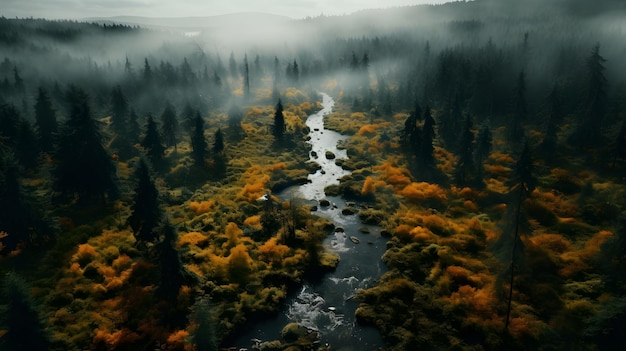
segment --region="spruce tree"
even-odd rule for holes
[[[487,159],[492,149],[492,135],[490,130],[486,122],[481,128],[478,134],[476,142],[475,160],[476,168],[476,179],[480,184],[484,182],[483,176],[484,172],[484,163]]]
[[[128,122],[128,139],[130,143],[135,144],[139,143],[140,137],[140,132],[141,134],[139,122],[138,120],[139,118],[138,116],[133,108],[130,109],[130,110]]]
[[[160,281],[156,291],[157,295],[167,301],[176,301],[181,287],[190,282],[191,278],[190,274],[184,267],[180,259],[178,250],[176,246],[178,235],[177,229],[172,225],[168,219],[165,219],[163,224],[159,229],[159,234],[164,239],[156,245],[156,249],[159,259],[160,277]]]
[[[434,149],[433,143],[435,138],[435,133],[434,128],[435,122],[431,114],[430,107],[427,106],[424,113],[424,123],[422,127],[421,140],[419,148],[417,151],[418,153],[418,160],[421,165],[428,168],[431,168],[435,166]]]
[[[161,137],[156,124],[151,114],[149,113],[145,128],[146,129],[144,137],[141,142],[141,145],[144,149],[146,153],[152,164],[156,167],[161,167],[163,163],[163,159],[165,148],[162,144]]]
[[[243,115],[241,109],[235,104],[233,103],[232,102],[228,111],[228,123],[229,129],[235,132],[235,134],[239,134],[242,130],[241,123],[243,119]]]
[[[0,151],[0,203],[8,205],[0,212],[0,231],[8,235],[1,239],[0,252],[5,253],[12,251],[21,243],[32,245],[45,241],[53,237],[56,229],[41,201],[33,196],[31,192],[26,191],[21,183],[20,175],[21,171],[11,151],[1,146]]]
[[[199,299],[194,305],[193,310],[194,310],[192,319],[196,327],[191,336],[191,340],[198,351],[218,351],[217,333],[215,320],[214,320],[209,302],[204,299]]]
[[[35,125],[39,146],[44,153],[52,153],[54,146],[54,137],[58,130],[58,126],[55,109],[53,109],[51,100],[45,89],[39,88],[34,108],[35,112]]]
[[[204,133],[204,121],[200,114],[198,110],[194,119],[194,126],[193,133],[191,138],[192,152],[192,156],[194,160],[194,165],[197,167],[204,167],[206,158],[208,153],[208,145]]]
[[[161,116],[161,122],[162,134],[165,140],[167,147],[174,146],[176,150],[178,127],[178,122],[176,117],[176,113],[173,106],[168,102]]]
[[[133,203],[131,206],[131,214],[127,220],[128,224],[131,228],[137,241],[142,242],[154,242],[158,237],[154,230],[160,224],[163,214],[162,209],[160,205],[159,192],[154,182],[148,162],[142,156],[139,160],[135,170],[136,185],[134,191]]]
[[[455,182],[460,186],[464,186],[469,185],[472,181],[471,177],[474,170],[473,154],[474,144],[474,134],[472,130],[473,125],[471,116],[468,114],[465,119],[464,128],[463,128],[459,145],[459,155],[454,174]]]
[[[111,95],[111,129],[116,133],[121,136],[126,136],[128,129],[128,122],[129,104],[119,85],[118,85],[113,88]]]
[[[251,98],[250,97],[250,80],[249,73],[250,75],[247,54],[244,57],[244,97],[247,99]]]
[[[60,130],[58,147],[55,154],[56,167],[54,171],[55,185],[56,190],[66,197],[77,196],[79,201],[83,202],[97,199],[104,202],[107,196],[112,197],[118,194],[116,167],[111,157],[104,146],[104,139],[101,132],[99,122],[93,119],[88,94],[80,88],[70,87],[67,94],[67,101],[70,106],[70,114]]]
[[[585,147],[598,145],[601,140],[601,129],[606,111],[607,99],[607,91],[608,81],[604,74],[605,68],[604,63],[607,61],[599,54],[599,43],[593,47],[591,55],[587,59],[586,63],[587,67],[587,79],[585,95],[579,123],[569,141],[582,147]]]
[[[0,349],[11,351],[46,351],[50,349],[50,338],[34,303],[31,298],[28,285],[24,279],[15,273],[11,272],[6,274],[3,280],[3,290],[7,303],[2,314],[6,332],[0,339]]]
[[[274,116],[274,122],[272,128],[272,132],[274,136],[275,140],[279,142],[283,140],[286,131],[285,120],[284,121],[283,106],[280,98],[276,106],[276,110]]]
[[[223,134],[220,127],[215,133],[214,137],[213,152],[215,154],[222,154],[225,148]]]

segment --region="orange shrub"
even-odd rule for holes
[[[381,178],[387,183],[391,185],[398,190],[403,188],[411,183],[410,174],[408,170],[404,168],[396,167],[388,161],[381,165],[373,167],[375,171],[382,172]]]
[[[286,245],[278,244],[276,236],[267,241],[257,249],[260,256],[274,263],[280,263],[285,255],[289,252],[290,248]]]
[[[225,234],[228,239],[228,241],[224,244],[228,246],[226,247],[231,247],[231,248],[238,244],[239,240],[239,239],[243,233],[243,231],[238,227],[236,223],[230,222],[226,225],[225,232]]]
[[[185,233],[181,235],[178,242],[178,246],[182,247],[183,246],[193,245],[194,246],[202,246],[208,242],[208,237],[205,235],[199,232],[188,232],[190,233]]]
[[[191,201],[189,205],[189,209],[197,215],[203,214],[209,212],[211,208],[215,203],[214,199],[209,201],[203,201],[199,202],[195,201]]]
[[[365,117],[364,113],[362,112],[355,112],[351,114],[351,118],[355,118],[364,119]]]
[[[72,257],[72,261],[77,262],[82,266],[84,266],[93,260],[97,254],[95,248],[89,244],[80,244],[76,253]]]
[[[404,196],[408,199],[406,200],[417,201],[421,201],[429,199],[444,200],[448,199],[443,189],[438,186],[438,185],[425,182],[421,182],[417,183],[413,182],[405,186],[399,193]]]
[[[530,241],[535,245],[542,248],[547,249],[556,253],[563,253],[567,251],[571,250],[571,243],[565,238],[561,235],[557,234],[542,234],[530,238]]]
[[[358,131],[357,134],[361,135],[366,134],[371,134],[376,132],[376,131],[380,126],[381,125],[373,124],[365,124],[367,125],[363,125]]]
[[[258,230],[262,229],[262,226],[260,220],[261,216],[259,215],[256,215],[248,217],[244,220],[244,224]]]

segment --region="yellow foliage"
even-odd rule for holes
[[[388,184],[392,185],[396,190],[402,189],[411,183],[410,173],[406,168],[395,167],[391,162],[387,161],[381,165],[373,167],[375,171],[382,172],[381,178]]]
[[[373,179],[369,176],[367,176],[364,182],[361,192],[362,195],[367,195],[372,194],[375,192],[376,188],[375,188]]]
[[[442,188],[435,184],[431,184],[426,182],[421,182],[417,183],[413,182],[404,187],[399,193],[404,196],[409,200],[414,201],[421,201],[431,199],[446,200],[447,196]]]
[[[239,239],[243,233],[243,231],[238,227],[236,223],[232,222],[229,222],[226,226],[225,230],[225,234],[228,239],[228,241],[224,244],[227,248],[231,248],[238,244],[239,243]]]
[[[262,229],[262,226],[260,220],[261,215],[256,215],[248,217],[244,220],[244,224],[258,230]]]
[[[352,113],[350,117],[354,119],[354,118],[358,118],[363,119],[365,118],[365,116],[363,112],[356,112]]]
[[[363,125],[358,131],[357,134],[361,135],[366,134],[370,134],[375,133],[378,128],[380,128],[380,125],[376,124],[365,124],[367,125]]]
[[[252,271],[253,261],[248,253],[248,249],[244,244],[239,244],[231,249],[228,258],[228,268],[230,275],[231,279],[236,282],[245,282],[248,276]]]
[[[278,162],[280,163],[271,164],[269,167],[270,170],[272,171],[281,170],[285,170],[287,167],[285,163],[283,162]]]
[[[544,234],[540,235],[537,235],[529,239],[535,245],[544,249],[547,249],[556,253],[563,253],[571,250],[571,243],[565,238],[561,235],[557,234]]]
[[[203,214],[209,212],[215,203],[214,199],[209,201],[203,201],[199,202],[195,201],[191,201],[189,204],[189,209],[197,215]]]
[[[257,249],[260,256],[265,258],[275,264],[280,263],[286,254],[290,251],[289,247],[285,245],[279,244],[276,237],[272,237]]]
[[[205,235],[199,232],[188,232],[190,233],[185,233],[180,236],[178,243],[178,245],[182,247],[187,245],[200,246],[204,244],[208,241],[208,237]]]
[[[72,257],[72,262],[79,262],[83,266],[90,262],[95,258],[97,254],[94,247],[87,243],[85,244],[80,244],[76,253]]]
[[[184,330],[177,330],[168,336],[167,340],[167,344],[171,347],[178,347],[178,349],[183,348],[184,348],[186,344],[186,340],[188,339],[190,335],[188,331]]]

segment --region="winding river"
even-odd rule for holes
[[[345,200],[339,197],[325,195],[324,188],[332,184],[338,184],[341,177],[350,173],[335,164],[335,159],[326,159],[325,154],[328,150],[333,153],[336,159],[347,159],[346,151],[338,148],[338,143],[348,138],[336,132],[324,129],[324,116],[331,112],[335,101],[328,95],[321,92],[323,109],[308,117],[306,123],[310,130],[311,160],[320,164],[321,168],[314,174],[309,175],[309,183],[287,189],[277,195],[286,200],[296,197],[319,207],[315,214],[326,218],[334,222],[335,226],[344,228],[345,232],[335,232],[324,240],[324,246],[340,254],[340,261],[336,269],[315,281],[306,281],[298,292],[288,297],[281,312],[273,318],[252,327],[249,331],[241,334],[237,341],[237,347],[250,347],[250,340],[254,338],[267,341],[280,339],[280,332],[283,326],[291,322],[295,322],[320,332],[322,345],[329,344],[333,350],[375,350],[384,345],[376,328],[357,325],[354,315],[359,303],[352,298],[358,289],[370,287],[387,270],[381,258],[386,249],[386,239],[380,235],[380,226],[364,225],[356,215],[344,215],[341,210],[347,206]],[[330,202],[330,206],[320,206],[319,202],[324,199]],[[353,242],[350,237],[357,239],[359,243]],[[366,228],[368,233],[361,232]]]

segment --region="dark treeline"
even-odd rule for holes
[[[469,187],[482,191],[488,188],[485,165],[494,149],[517,160],[501,173],[512,173],[503,194],[488,189],[485,202],[507,201],[507,226],[515,229],[513,239],[502,236],[493,249],[497,258],[510,261],[506,313],[506,330],[515,307],[514,282],[529,278],[520,267],[528,228],[537,172],[548,174],[553,167],[587,164],[612,178],[622,175],[626,156],[626,72],[622,63],[626,47],[620,21],[625,13],[620,1],[605,1],[591,10],[585,1],[528,2],[486,0],[363,12],[348,16],[320,17],[288,22],[289,37],[272,36],[251,45],[251,38],[219,37],[208,29],[190,37],[180,28],[148,29],[133,25],[0,18],[0,203],[9,205],[0,214],[0,255],[36,248],[83,244],[82,216],[107,215],[117,230],[130,230],[136,242],[127,254],[134,261],[132,287],[156,285],[154,297],[142,290],[141,295],[165,312],[153,311],[154,332],[138,338],[83,336],[81,347],[94,340],[101,340],[95,349],[112,349],[117,339],[122,347],[156,346],[170,332],[183,330],[189,321],[212,330],[205,341],[196,330],[187,339],[215,350],[213,312],[205,299],[214,281],[198,287],[198,277],[183,265],[211,259],[193,257],[178,246],[178,226],[200,236],[212,232],[213,238],[196,240],[202,248],[220,244],[211,264],[229,266],[219,279],[225,285],[235,282],[242,296],[268,282],[274,289],[301,280],[297,273],[265,277],[246,286],[255,275],[248,248],[268,239],[267,251],[296,249],[307,252],[309,265],[323,259],[316,235],[303,240],[301,232],[317,230],[293,209],[289,218],[266,192],[262,205],[251,189],[267,187],[264,172],[281,174],[267,183],[273,192],[300,181],[280,158],[308,153],[299,119],[314,109],[316,91],[326,91],[338,99],[340,112],[368,120],[384,148],[383,157],[396,157],[407,170],[408,183],[428,182],[446,189]],[[7,276],[8,304],[17,303],[32,321],[25,327],[6,320],[4,344],[20,350],[16,336],[32,330],[36,343],[50,344],[20,277]],[[623,275],[611,271],[623,265],[623,232],[622,228],[602,250],[615,260],[603,263],[611,291],[622,292]],[[366,191],[364,172],[357,172],[348,179],[360,181],[357,191],[341,184],[345,196],[371,202],[375,186]],[[605,204],[602,216],[587,208],[584,214],[602,224],[618,222],[624,204]],[[243,189],[223,205],[212,201],[191,201],[192,196],[208,196],[235,183]],[[230,207],[220,219],[169,218],[186,201],[185,208],[201,216],[216,207]],[[349,149],[353,168],[373,169],[378,165],[368,151]],[[601,339],[602,327],[624,316],[612,318],[605,304],[586,339]],[[246,318],[243,311],[221,311],[223,333],[229,333]],[[558,190],[592,203],[593,185],[567,185]],[[274,165],[253,165],[249,155],[238,155],[232,144],[273,158]],[[487,345],[536,347],[535,340],[522,339]],[[126,316],[122,326],[143,334],[139,320]],[[96,254],[79,251],[72,259],[79,266]],[[76,243],[58,234],[62,231],[78,231]],[[384,335],[391,346],[401,345],[391,332]],[[185,303],[179,292],[193,286]],[[440,167],[447,152],[451,169]],[[79,274],[95,277],[92,266]],[[487,339],[488,331],[468,331]],[[460,337],[470,345],[474,334]],[[228,237],[215,239],[222,228]],[[57,336],[57,350],[66,346]],[[428,210],[436,216],[438,203]],[[183,341],[170,349],[183,349]],[[67,223],[76,217],[77,227]],[[443,344],[431,340],[434,349]],[[531,155],[542,165],[537,169]]]

